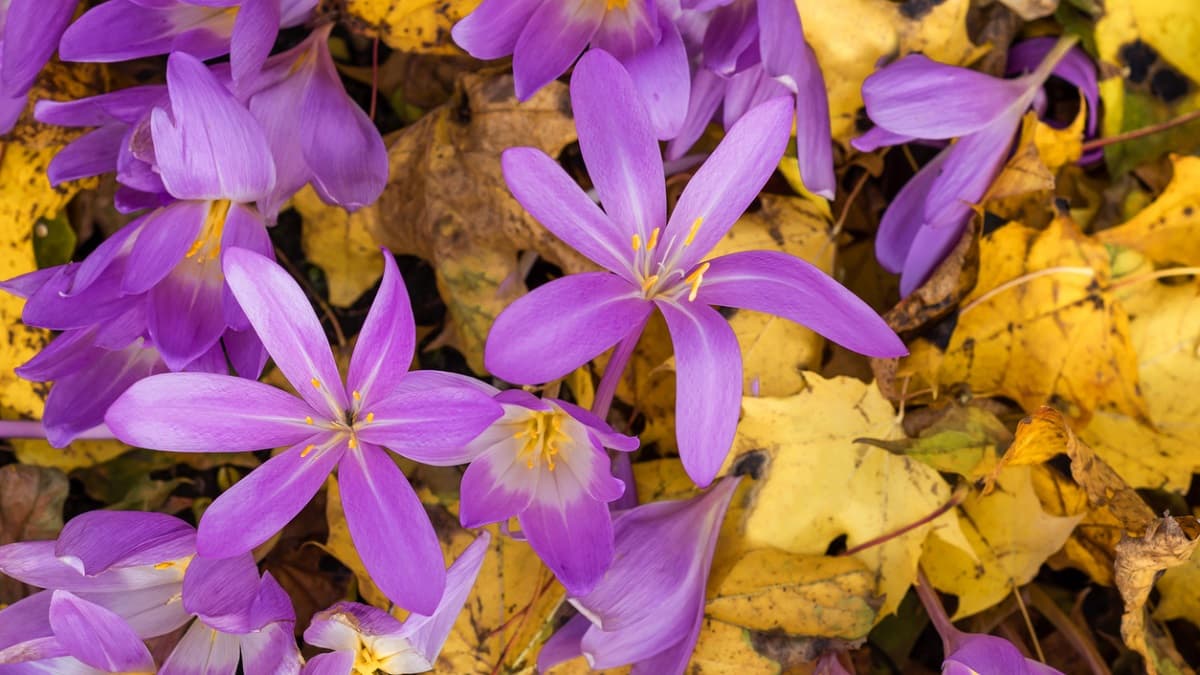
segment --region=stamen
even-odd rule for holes
[[[373,412],[368,412],[365,418],[365,422],[370,423],[374,421],[375,416]]]
[[[689,276],[685,278],[684,282],[691,285],[691,289],[687,299],[692,302],[697,298],[698,291],[703,279],[704,274],[710,266],[710,263],[705,262],[693,271]]]
[[[358,390],[353,390],[352,395],[355,401],[360,401],[362,397],[361,394]]]
[[[632,249],[636,252],[640,250],[641,246],[641,240],[640,236],[635,232],[632,236]]]
[[[314,377],[311,380],[311,382],[312,386],[317,389],[321,389],[321,383],[318,378]]]
[[[196,262],[214,259],[219,255],[223,229],[231,204],[228,200],[218,200],[211,203],[199,234],[185,255],[185,258],[195,258]]]
[[[651,235],[646,247],[648,251],[653,250],[656,246],[659,240],[660,228],[656,227],[652,230]]]
[[[690,245],[692,244],[699,229],[703,221],[703,217],[697,217],[693,223],[689,232],[684,242],[684,245]]]
[[[168,561],[164,562],[158,563],[154,565],[154,569],[167,569],[175,565],[174,561]]]
[[[349,449],[355,449],[357,446],[357,442],[356,437],[352,435],[348,441],[348,445]]]
[[[300,454],[301,458],[305,458],[314,450],[316,446],[312,444],[308,444]]]
[[[305,419],[305,423],[309,425],[315,424],[314,423],[314,419],[310,416],[306,416]]]
[[[658,282],[659,276],[656,274],[645,278],[642,283],[642,289],[643,293],[648,292],[651,287]]]

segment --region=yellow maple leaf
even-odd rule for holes
[[[384,264],[379,245],[370,233],[370,220],[379,216],[374,209],[361,209],[351,214],[341,207],[328,205],[321,201],[311,186],[306,186],[293,197],[292,203],[302,217],[301,242],[306,258],[325,272],[329,303],[336,307],[349,307],[365,292],[377,283],[383,274]]]
[[[1200,265],[1200,157],[1187,156],[1172,157],[1174,173],[1165,190],[1149,205],[1128,221],[1116,227],[1099,232],[1095,237],[1101,242],[1134,248],[1157,262]]]
[[[346,14],[351,26],[372,35],[376,35],[391,48],[399,51],[436,54],[455,54],[460,52],[450,38],[450,29],[459,20],[474,10],[481,0],[343,0]]]

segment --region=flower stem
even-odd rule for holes
[[[918,596],[936,630],[943,641],[944,654],[947,656],[954,651],[960,633],[958,629],[954,627],[923,569],[918,568],[917,584],[915,586]]]
[[[41,421],[9,420],[0,420],[0,438],[23,438],[46,439],[46,431]],[[105,425],[101,424],[75,436],[79,440],[116,440],[111,432]]]

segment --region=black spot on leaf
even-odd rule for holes
[[[1177,71],[1168,67],[1161,67],[1152,77],[1150,85],[1151,93],[1165,102],[1172,103],[1187,94],[1190,88],[1190,83],[1188,79]]]
[[[903,16],[911,20],[917,20],[923,17],[930,12],[935,7],[942,4],[946,0],[906,0],[900,4],[900,11]]]
[[[1135,83],[1140,83],[1144,81],[1149,73],[1150,68],[1158,58],[1157,52],[1147,44],[1137,39],[1132,43],[1123,46],[1119,51],[1119,56],[1130,69],[1129,80]]]

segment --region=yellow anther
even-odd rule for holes
[[[692,244],[699,229],[703,221],[703,217],[697,217],[693,223],[687,236],[683,244],[688,245]]]
[[[659,279],[659,275],[652,275],[645,278],[642,283],[642,289],[643,293],[648,292],[651,287],[657,283]]]
[[[311,425],[315,422],[311,416],[306,416],[305,419],[305,423]]]
[[[315,377],[311,378],[311,383],[314,388],[319,389],[321,388],[321,383],[319,379]]]
[[[606,10],[609,11],[618,10],[622,10],[626,8],[628,4],[629,0],[606,0]]]
[[[659,240],[660,228],[656,227],[652,230],[648,243],[647,241],[647,251],[653,250],[656,246]]]
[[[348,447],[351,449],[355,449],[357,446],[357,441],[355,436],[351,436],[348,441]]]
[[[354,390],[352,393],[354,400],[359,401],[360,401],[362,397],[360,392],[358,390]]]
[[[640,250],[641,246],[641,240],[640,236],[635,232],[632,236],[632,249],[636,252]]]
[[[544,462],[548,470],[554,471],[556,467],[555,457],[559,454],[559,443],[567,437],[562,430],[564,412],[556,410],[543,412],[537,411],[531,412],[522,430],[514,434],[514,438],[526,438],[517,456],[524,459],[528,469],[534,469],[540,461]]]
[[[211,203],[209,210],[199,234],[186,254],[186,258],[195,258],[197,262],[214,259],[219,255],[223,229],[231,204],[228,200],[219,200]]]
[[[373,412],[368,412],[366,416],[365,421],[369,423],[374,421],[375,416]]]
[[[167,561],[165,562],[158,563],[154,565],[154,569],[167,569],[175,565],[175,561]]]
[[[688,301],[693,301],[697,298],[698,291],[703,279],[704,274],[711,264],[706,262],[697,268],[685,279],[685,283],[689,284],[691,288],[688,297]]]
[[[300,454],[301,458],[305,458],[314,450],[316,446],[312,444],[308,444]]]

